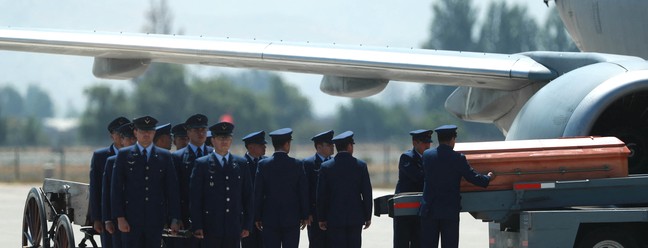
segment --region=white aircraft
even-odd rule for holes
[[[582,52],[574,53],[539,51],[513,54],[473,53],[469,52],[367,47],[210,38],[167,35],[133,34],[9,28],[0,29],[0,50],[61,54],[94,57],[93,75],[101,78],[128,79],[142,74],[151,62],[206,65],[319,74],[323,75],[320,87],[322,91],[333,95],[353,97],[363,97],[378,93],[392,80],[442,85],[461,86],[446,100],[446,110],[467,121],[494,123],[505,135],[507,140],[550,138],[571,136],[614,135],[625,141],[632,151],[629,170],[633,173],[648,172],[648,64],[645,60],[648,56],[648,25],[644,24],[648,16],[648,1],[634,0],[615,1],[593,0],[558,0],[556,6],[567,29]]]

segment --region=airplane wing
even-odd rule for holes
[[[0,30],[0,50],[5,50],[95,57],[93,72],[96,77],[116,79],[128,79],[142,74],[151,62],[206,65],[318,74],[324,75],[321,86],[322,91],[334,95],[361,97],[379,93],[392,80],[456,86],[461,86],[510,91],[522,88],[534,82],[547,82],[557,77],[557,73],[524,55],[515,55],[395,48],[387,47],[345,46],[333,44],[324,44],[276,42],[167,35],[113,33],[5,28]]]

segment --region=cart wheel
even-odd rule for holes
[[[53,248],[75,248],[74,234],[71,223],[67,215],[64,214],[59,216],[55,224],[56,228],[53,237]]]
[[[28,194],[24,210],[22,232],[22,243],[23,247],[41,247],[48,248],[50,247],[49,238],[47,234],[47,222],[43,196],[38,188],[33,187]]]

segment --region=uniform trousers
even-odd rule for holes
[[[327,232],[319,228],[318,224],[319,223],[314,221],[312,224],[307,227],[308,228],[309,248],[322,248],[329,247],[328,243]]]
[[[329,244],[328,242],[330,248],[361,248],[362,239],[361,235],[362,231],[362,225],[355,225],[353,226],[331,227],[329,226],[327,230],[327,235],[329,239]]]
[[[263,248],[262,236],[261,231],[260,231],[255,227],[253,227],[251,231],[250,229],[249,236],[241,239],[241,247],[244,248]]]
[[[109,247],[116,248],[122,248],[123,246],[122,235],[123,235],[121,231],[120,232],[116,225],[115,224],[115,229],[112,235],[110,235],[111,237],[111,246],[103,246],[103,244],[102,243],[102,247],[104,247],[111,248]],[[116,220],[112,223],[117,223]]]
[[[100,234],[101,244],[102,247],[106,247],[109,248],[114,247],[113,245],[113,241],[112,236],[114,235],[109,234],[104,228],[104,231]]]
[[[218,237],[214,235],[210,235],[206,234],[201,242],[201,247],[208,248],[239,248],[240,246],[240,236]]]
[[[394,248],[420,248],[421,235],[421,231],[420,216],[399,216],[393,218],[394,244]]]
[[[262,234],[263,238],[263,243],[265,248],[297,248],[299,243],[300,232],[299,226],[292,227],[264,227]]]
[[[154,228],[148,228],[140,229],[131,227],[130,232],[126,233],[122,233],[122,240],[123,248],[160,248],[162,240],[162,229]]]
[[[437,248],[439,241],[439,234],[441,237],[441,248],[457,248],[459,241],[459,218],[447,219],[441,219],[426,217],[421,217],[421,233],[426,234],[421,236],[421,240],[422,248],[427,248],[432,247]]]

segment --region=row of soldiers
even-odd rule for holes
[[[371,225],[372,189],[366,163],[353,157],[353,132],[348,131],[334,137],[333,131],[326,131],[312,137],[316,151],[314,156],[301,160],[290,157],[292,129],[284,128],[269,133],[275,152],[269,157],[265,157],[266,144],[264,131],[253,132],[243,138],[247,152],[243,157],[230,153],[234,124],[227,122],[220,122],[208,127],[208,118],[200,113],[190,117],[182,124],[172,128],[169,124],[157,126],[157,120],[149,115],[131,121],[123,117],[115,119],[107,126],[113,140],[113,145],[94,152],[90,172],[90,215],[95,230],[101,234],[102,247],[160,247],[163,227],[167,226],[174,233],[185,228],[194,232],[191,238],[165,240],[166,247],[298,247],[300,230],[308,226],[309,247],[361,247],[361,231]],[[211,146],[206,145],[208,129],[211,133]],[[177,151],[170,152],[171,143],[175,144]],[[333,144],[338,152],[334,157]]]

